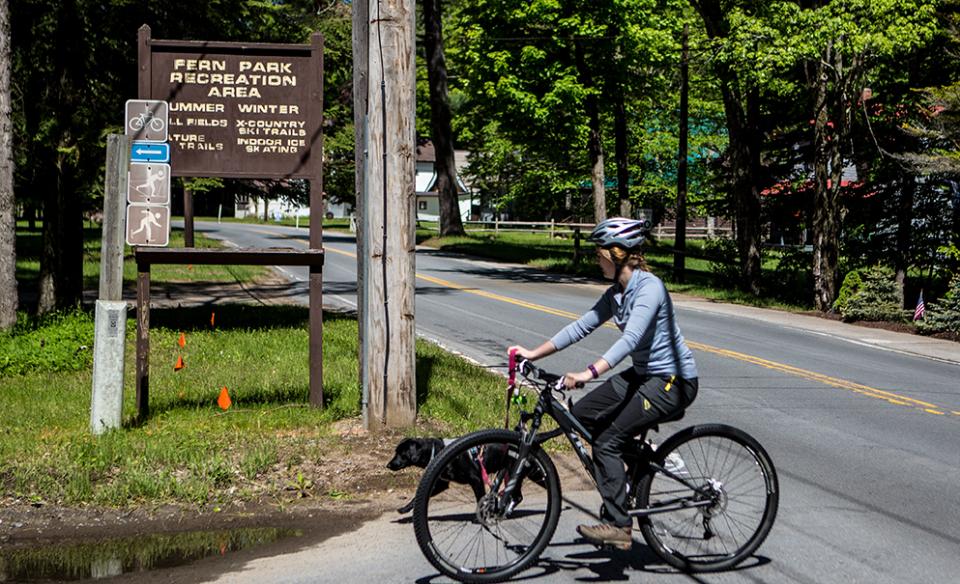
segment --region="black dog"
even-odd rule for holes
[[[407,438],[397,445],[394,456],[387,464],[388,468],[395,471],[412,466],[426,468],[430,463],[447,444],[442,440],[434,438]],[[470,485],[478,502],[486,492],[481,470],[475,458],[465,453],[452,461],[446,468],[442,479],[438,481],[431,495],[436,495],[447,489],[450,482]],[[489,475],[498,472],[512,459],[507,453],[507,449],[488,449],[483,454],[483,467]],[[535,469],[527,475],[539,484],[544,485],[542,474],[539,469]],[[410,501],[398,509],[398,513],[407,513],[413,509],[414,499]],[[519,504],[521,497],[519,484],[515,498]]]

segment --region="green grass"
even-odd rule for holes
[[[292,489],[318,488],[325,477],[309,474],[311,466],[329,454],[332,422],[360,414],[360,390],[357,375],[357,325],[354,319],[335,314],[324,315],[324,409],[308,407],[308,310],[297,307],[232,306],[216,307],[216,329],[209,326],[210,308],[154,309],[151,314],[150,394],[151,416],[143,423],[134,422],[134,320],[127,322],[127,357],[123,429],[94,438],[88,429],[91,385],[89,366],[68,372],[38,365],[31,371],[18,374],[6,371],[0,379],[0,490],[5,496],[38,502],[119,506],[168,502],[210,504],[279,495]],[[421,416],[450,435],[501,423],[503,379],[423,341],[417,341],[417,390]],[[222,386],[228,388],[234,405],[224,413],[215,403]],[[172,367],[180,354],[187,366],[176,373]],[[187,345],[181,350],[176,340],[184,331]],[[31,343],[29,350],[40,354],[46,349]],[[49,322],[38,330],[57,331]],[[79,341],[91,346],[90,337]]]

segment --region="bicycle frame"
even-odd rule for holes
[[[509,501],[526,465],[530,450],[534,445],[539,446],[562,433],[567,437],[580,461],[591,477],[596,488],[595,467],[592,457],[587,451],[581,437],[591,444],[594,438],[578,419],[557,399],[553,395],[554,388],[547,382],[539,390],[539,397],[532,413],[521,411],[518,428],[521,433],[521,444],[517,462],[511,472],[506,485],[500,496],[500,502]],[[713,504],[711,493],[702,486],[698,486],[653,461],[647,461],[651,470],[660,472],[682,484],[706,499],[700,500],[692,500],[688,497],[680,497],[666,505],[660,505],[654,508],[636,509],[627,510],[629,516],[647,516],[698,507],[704,507]],[[538,436],[538,432],[544,414],[555,420],[560,428]],[[499,477],[492,487],[492,492],[499,490]],[[529,420],[531,422],[529,428],[524,423]]]

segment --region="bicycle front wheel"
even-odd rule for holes
[[[757,441],[739,429],[724,425],[713,424],[690,427],[672,436],[657,449],[653,458],[664,470],[651,470],[638,484],[638,508],[665,511],[640,518],[640,530],[647,543],[669,565],[688,572],[718,571],[732,568],[754,553],[769,533],[777,513],[779,496],[778,481],[772,461]]]
[[[484,430],[465,436],[443,449],[427,468],[417,490],[413,515],[416,539],[421,550],[430,563],[446,576],[464,582],[486,583],[503,581],[524,570],[536,561],[551,539],[558,522],[561,503],[560,484],[555,466],[543,450],[535,446],[531,449],[517,486],[509,498],[502,495],[514,472],[520,449],[520,433],[504,430]]]

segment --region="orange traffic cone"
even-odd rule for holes
[[[182,357],[178,355],[178,358],[176,363],[174,367],[174,371],[178,371],[184,368],[185,364]]]
[[[178,343],[179,347],[184,348],[186,343],[185,339],[185,335],[182,331],[179,336]]]
[[[218,406],[223,410],[229,409],[232,404],[227,388],[225,386],[221,388],[219,396],[217,400]]]

